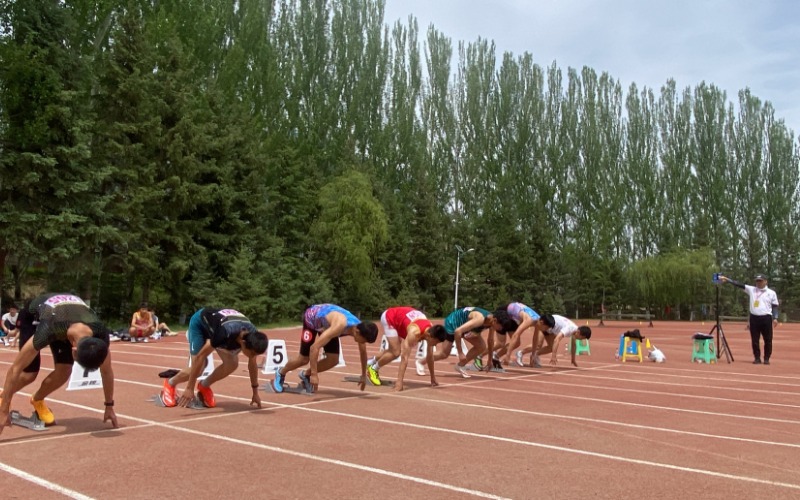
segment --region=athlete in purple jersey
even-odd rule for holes
[[[363,322],[344,308],[331,304],[320,304],[309,307],[304,313],[300,352],[289,360],[285,366],[276,369],[273,384],[273,390],[279,393],[284,391],[285,376],[290,372],[309,363],[309,369],[300,372],[299,376],[307,392],[315,392],[319,386],[318,374],[330,369],[338,364],[340,354],[339,337],[352,336],[358,345],[362,372],[359,384],[361,391],[365,389],[367,356],[366,344],[375,342],[378,331],[377,325],[372,322]],[[319,360],[320,348],[327,354],[323,360]]]

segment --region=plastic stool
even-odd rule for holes
[[[589,343],[589,339],[575,339],[575,354],[580,355],[584,354],[591,355],[590,347]],[[567,342],[567,350],[569,353],[571,346],[571,342]]]
[[[698,360],[707,363],[716,363],[717,351],[715,342],[713,338],[709,338],[705,339],[693,339],[693,349],[691,361],[694,362]]]
[[[637,339],[623,336],[622,341],[622,350],[621,358],[623,363],[627,361],[628,358],[638,359],[639,362],[642,363],[642,351],[640,341]]]

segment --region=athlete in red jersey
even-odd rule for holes
[[[427,356],[432,356],[433,346],[446,340],[446,329],[441,325],[433,326],[424,313],[411,307],[395,307],[387,310],[382,314],[381,321],[384,333],[388,343],[388,348],[380,352],[367,367],[368,378],[375,385],[381,385],[379,369],[400,356],[400,365],[395,390],[403,391],[403,381],[409,358],[416,350],[417,343],[423,340],[427,340]],[[433,370],[431,370],[431,386],[438,386]]]

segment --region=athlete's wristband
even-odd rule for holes
[[[257,384],[251,384],[251,388],[255,389],[259,387],[259,385]]]
[[[114,406],[114,402],[113,400],[110,402],[104,402],[104,405],[107,407],[112,407]]]

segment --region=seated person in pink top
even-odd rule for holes
[[[142,302],[139,309],[132,316],[129,332],[131,342],[137,342],[146,341],[147,338],[155,332],[156,326],[153,321],[153,317],[148,308],[148,304],[146,302]]]

